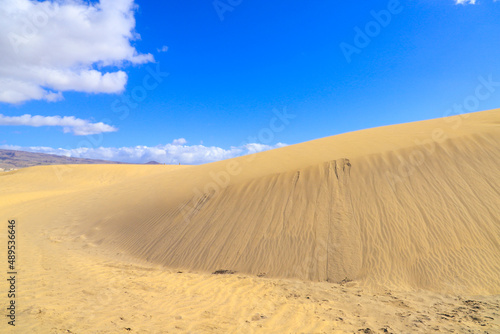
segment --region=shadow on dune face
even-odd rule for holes
[[[266,273],[266,277],[287,277],[318,281],[339,282],[346,278],[362,281],[368,284],[413,287],[444,291],[472,291],[486,293],[498,292],[500,272],[496,264],[499,259],[498,191],[497,162],[500,158],[493,144],[499,141],[497,136],[487,140],[466,138],[447,141],[438,147],[433,155],[420,164],[417,171],[396,182],[387,179],[389,173],[398,173],[398,158],[411,155],[414,148],[351,160],[343,158],[303,168],[233,183],[219,190],[188,198],[182,202],[136,201],[134,205],[119,208],[124,212],[104,227],[114,243],[134,256],[167,266],[209,271],[225,268],[251,274]],[[129,210],[142,212],[140,224],[134,228],[135,221]]]

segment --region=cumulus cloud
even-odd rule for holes
[[[182,138],[177,139],[173,140],[172,144],[175,145],[185,145],[187,143],[186,139]]]
[[[455,3],[458,4],[464,5],[469,4],[475,5],[477,2],[478,4],[477,0],[455,0]],[[493,2],[495,2],[500,1],[500,0],[493,0]]]
[[[151,161],[156,161],[160,163],[173,164],[202,164],[227,159],[281,147],[286,146],[286,144],[280,143],[273,145],[267,145],[255,143],[251,143],[227,149],[213,146],[193,145],[185,145],[187,141],[183,138],[174,140],[171,144],[160,145],[152,147],[145,146],[123,147],[118,148],[110,147],[101,147],[93,148],[83,147],[72,149],[44,147],[24,147],[9,145],[0,145],[0,148],[7,149],[60,155],[69,157],[99,159],[131,163],[145,163]]]
[[[475,5],[477,2],[478,4],[477,0],[455,0],[455,3],[458,4],[464,5],[469,4]],[[497,2],[500,1],[500,0],[493,0],[493,2]]]
[[[161,48],[157,48],[157,51],[160,52],[167,52],[168,50],[168,46],[162,46]]]
[[[72,133],[76,135],[90,135],[99,134],[105,132],[113,132],[118,130],[118,129],[110,125],[101,122],[95,123],[91,123],[90,121],[77,118],[73,116],[44,116],[36,115],[34,116],[27,114],[20,116],[5,116],[0,113],[0,126],[4,125],[17,126],[30,126],[34,127],[47,126],[56,126],[63,127],[63,131],[66,133]]]
[[[152,54],[141,54],[131,45],[131,41],[141,38],[134,30],[135,25],[134,10],[135,6],[133,0],[103,0],[95,3],[76,0],[41,1],[25,0],[0,0],[0,102],[17,103],[29,100],[39,100],[56,101],[63,98],[62,91],[74,91],[90,93],[118,93],[124,90],[127,79],[126,73],[118,68],[131,64],[140,64],[154,61]]]

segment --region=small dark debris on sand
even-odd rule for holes
[[[235,274],[236,272],[237,271],[227,270],[220,269],[215,271],[211,274],[219,275],[217,274]]]
[[[346,277],[338,283],[341,285],[343,285],[347,283],[352,282],[352,279],[350,279],[347,277]]]

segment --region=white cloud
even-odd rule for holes
[[[168,50],[168,46],[162,46],[162,48],[157,48],[157,51],[160,52],[167,52]]]
[[[123,91],[128,78],[125,72],[115,68],[130,64],[140,64],[154,61],[152,54],[139,54],[130,42],[141,37],[134,30],[135,25],[133,0],[102,0],[96,3],[77,0],[40,1],[22,0],[0,0],[0,102],[17,103],[29,100],[40,100],[55,101],[63,98],[62,91],[74,91],[90,93],[118,93]],[[103,69],[112,65],[114,69]]]
[[[458,4],[464,5],[468,4],[472,4],[473,5],[479,2],[476,1],[478,0],[455,0],[455,3]],[[500,1],[500,0],[493,0],[493,2],[495,2]]]
[[[175,145],[185,145],[187,143],[186,139],[182,138],[177,139],[173,140],[172,144]]]
[[[71,157],[109,160],[113,161],[133,163],[145,163],[151,161],[170,164],[202,164],[227,159],[281,147],[286,146],[286,144],[280,143],[273,145],[265,145],[256,143],[252,143],[228,149],[212,146],[209,147],[201,145],[186,145],[186,140],[182,138],[174,140],[171,144],[160,145],[152,147],[145,146],[125,147],[116,148],[110,147],[104,147],[90,148],[84,147],[73,149],[56,148],[46,147],[24,147],[9,145],[0,145],[0,148],[61,155]]]
[[[112,132],[117,131],[117,128],[101,122],[95,123],[91,123],[90,121],[77,118],[73,116],[44,116],[36,115],[34,116],[27,114],[20,116],[5,116],[0,113],[0,126],[4,125],[17,126],[30,126],[34,127],[47,126],[58,126],[63,127],[63,131],[66,133],[70,132],[76,135],[88,135],[99,134],[105,132]]]
[[[273,146],[257,143],[249,143],[243,146],[243,147],[247,152],[247,154],[251,154],[256,153],[263,151],[269,150],[270,149],[282,147],[286,146],[286,144],[280,143],[277,144]]]
[[[456,4],[476,4],[476,0],[455,0]]]

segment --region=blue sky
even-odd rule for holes
[[[203,163],[371,127],[442,117],[454,113],[500,108],[500,1],[486,0],[458,3],[453,0],[429,1],[298,1],[222,0],[212,1],[174,0],[162,2],[119,0],[85,2],[64,0],[56,1],[0,0],[0,70],[0,147],[130,162]]]

